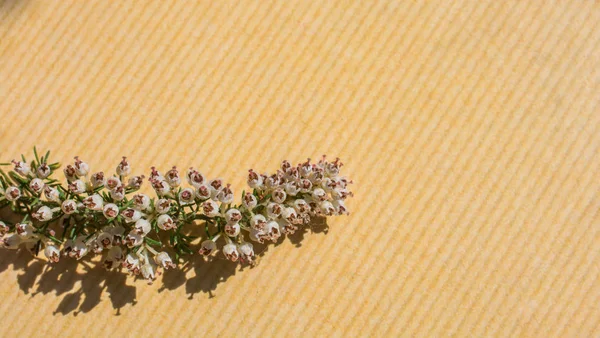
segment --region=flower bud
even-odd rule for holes
[[[53,218],[53,213],[52,209],[46,206],[41,206],[36,212],[32,214],[32,217],[36,219],[41,222],[45,222],[48,221]]]
[[[45,185],[42,179],[38,178],[33,178],[29,184],[30,189],[31,189],[34,194],[40,194],[43,190]]]
[[[47,178],[52,172],[52,171],[48,164],[44,163],[41,163],[38,167],[36,171],[36,174],[38,178],[43,179]]]
[[[180,204],[185,205],[191,204],[194,203],[194,199],[195,195],[194,190],[191,188],[184,188],[179,194],[179,198]]]
[[[181,183],[181,179],[179,173],[179,172],[175,166],[173,166],[172,169],[167,172],[165,178],[168,184],[173,188],[179,187]]]
[[[230,244],[226,244],[223,248],[223,253],[226,258],[234,262],[238,261],[239,255],[236,244],[230,243]]]
[[[46,256],[49,261],[55,263],[59,261],[60,255],[60,251],[56,246],[52,245],[47,245],[44,251],[45,256]]]
[[[170,210],[171,204],[170,200],[166,199],[160,199],[156,201],[155,207],[156,211],[160,214],[165,214],[169,212]]]
[[[160,266],[164,268],[164,269],[175,268],[176,266],[173,262],[170,256],[165,252],[159,252],[154,258],[155,263]]]
[[[74,194],[80,194],[85,192],[86,190],[86,186],[84,182],[82,180],[78,179],[73,181],[68,185],[68,190]]]
[[[176,225],[172,218],[168,215],[167,214],[163,214],[158,217],[157,222],[158,227],[162,230],[166,230],[175,229]]]
[[[252,210],[257,206],[257,200],[255,196],[251,193],[249,193],[249,192],[244,195],[242,202],[245,208],[251,211]]]
[[[80,160],[78,156],[75,156],[75,162],[74,166],[76,171],[76,174],[81,177],[82,176],[87,176],[88,172],[89,174],[89,169],[90,169],[88,164]]]
[[[61,204],[61,208],[64,213],[68,215],[71,214],[75,213],[77,210],[77,203],[73,200],[72,200],[68,199],[70,200],[66,200]]]
[[[130,164],[125,156],[123,156],[121,162],[117,165],[116,170],[117,175],[122,176],[127,176],[131,173],[131,169]]]
[[[241,213],[238,209],[232,208],[231,207],[225,214],[225,218],[228,223],[235,223],[239,222],[242,218],[242,214]]]
[[[137,233],[144,236],[148,234],[151,230],[151,225],[149,221],[145,219],[141,218],[135,223],[135,224],[134,228]]]
[[[112,203],[111,203],[104,205],[103,212],[104,216],[108,219],[111,219],[117,217],[119,213],[119,209],[117,205]]]
[[[105,176],[103,172],[98,172],[91,175],[90,181],[94,189],[95,188],[105,185]]]
[[[18,200],[21,196],[21,192],[19,188],[15,186],[10,186],[6,189],[5,194],[5,196],[8,201],[14,201]]]
[[[29,164],[23,161],[17,161],[13,160],[12,162],[14,165],[14,171],[21,175],[21,176],[26,177],[31,173],[31,169]]]
[[[224,227],[224,232],[230,237],[235,237],[239,235],[240,231],[240,227],[239,223],[227,223]]]
[[[102,197],[98,194],[94,194],[84,199],[82,203],[87,208],[91,210],[98,211],[102,211],[103,209],[103,201]]]
[[[199,251],[199,254],[207,256],[209,255],[216,250],[216,243],[212,240],[208,239],[206,240],[205,240],[201,243],[201,247]]]
[[[130,223],[135,222],[141,218],[142,214],[141,212],[132,208],[129,208],[124,210],[121,214],[127,223]]]
[[[219,206],[215,201],[211,200],[207,200],[202,204],[203,212],[207,217],[215,217],[219,215],[220,214],[219,207]]]
[[[143,211],[149,208],[151,199],[146,195],[144,194],[137,194],[133,196],[133,207],[137,210]]]

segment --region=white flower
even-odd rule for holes
[[[228,185],[222,189],[217,195],[217,199],[221,202],[225,204],[229,204],[233,202],[234,198],[234,196],[233,192],[230,187],[230,184],[226,184]]]
[[[75,258],[79,260],[87,254],[89,250],[85,242],[85,236],[80,236],[75,240],[74,245],[72,250],[70,251],[69,256]]]
[[[276,203],[272,203],[272,202],[267,205],[267,214],[269,218],[276,218],[281,214],[283,207],[282,209],[282,205]]]
[[[137,230],[132,230],[125,238],[124,242],[129,248],[136,247],[142,244],[143,242],[143,236],[136,231]]]
[[[161,252],[154,256],[154,260],[156,264],[164,268],[164,269],[175,268],[176,266],[173,262],[170,256],[165,252]]]
[[[279,224],[275,221],[270,221],[266,224],[264,232],[272,241],[276,241],[281,235]]]
[[[205,200],[211,197],[211,191],[208,185],[202,184],[196,188],[196,196],[200,199]]]
[[[216,197],[218,194],[223,188],[223,183],[222,179],[218,178],[209,181],[209,188],[211,191],[211,198],[216,198]]]
[[[334,189],[331,191],[333,198],[338,199],[345,199],[349,196],[353,196],[353,193],[348,190],[345,188],[338,187]]]
[[[243,242],[243,243],[239,245],[238,250],[240,254],[242,260],[244,260],[248,262],[252,262],[255,256],[255,255],[252,244],[248,242]]]
[[[251,226],[252,228],[257,230],[261,230],[261,231],[265,229],[266,225],[267,224],[266,219],[263,215],[259,214],[255,214],[252,218],[251,222]]]
[[[302,223],[302,219],[299,217],[296,211],[293,207],[288,207],[284,208],[282,213],[282,217],[290,223],[294,224],[298,224]]]
[[[63,169],[63,171],[65,176],[68,182],[71,182],[77,179],[77,172],[75,168],[75,167],[70,164]]]
[[[156,271],[154,266],[148,263],[142,265],[141,269],[141,273],[144,279],[148,280],[148,284],[152,284],[152,283],[156,278]]]
[[[38,167],[36,171],[36,174],[38,178],[43,179],[47,178],[52,172],[52,171],[48,164],[44,163],[41,163]]]
[[[110,190],[113,190],[122,185],[121,181],[118,177],[114,176],[107,178],[105,182],[105,186]]]
[[[317,201],[324,201],[327,199],[327,195],[325,191],[321,188],[315,188],[312,193],[312,197]]]
[[[208,201],[203,202],[202,206],[203,212],[207,217],[215,217],[220,214],[219,207],[219,206],[215,201],[211,200],[206,200]]]
[[[278,175],[276,174],[270,176],[265,180],[265,184],[267,188],[274,188],[278,187],[280,183],[280,179]]]
[[[239,255],[236,244],[230,243],[224,246],[222,250],[225,257],[230,260],[234,262],[238,261]]]
[[[26,177],[27,176],[31,173],[31,169],[28,163],[27,163],[23,161],[17,161],[13,160],[12,162],[14,165],[14,171],[18,173],[22,176]]]
[[[19,188],[15,186],[10,186],[6,189],[5,194],[5,196],[8,201],[14,201],[18,200],[21,196],[21,192]]]
[[[279,225],[279,228],[283,234],[292,234],[299,228],[296,226],[284,219],[280,219],[277,221]]]
[[[111,198],[115,200],[116,201],[120,201],[124,199],[125,197],[125,192],[123,184],[110,191]]]
[[[151,173],[149,179],[150,181],[155,180],[164,180],[164,178],[160,172],[153,166],[152,168],[151,166]]]
[[[132,208],[127,208],[129,209],[124,210],[121,214],[127,223],[130,223],[135,222],[141,218],[142,214],[141,212]]]
[[[311,181],[307,179],[301,179],[299,185],[300,191],[304,193],[308,193],[312,188],[312,184],[313,185]]]
[[[44,188],[45,185],[42,179],[38,178],[33,178],[29,184],[30,189],[31,189],[34,194],[38,194],[42,192]]]
[[[121,162],[117,165],[116,170],[117,175],[122,176],[127,176],[131,173],[131,169],[130,164],[125,156],[123,156]]]
[[[179,172],[175,166],[173,166],[172,169],[167,172],[165,178],[168,184],[173,188],[179,187],[181,183],[181,179],[179,173]]]
[[[134,176],[128,179],[128,186],[129,188],[138,189],[140,188],[142,184],[145,177],[145,176],[143,175],[139,176]]]
[[[87,208],[91,210],[98,211],[102,211],[103,209],[103,201],[102,197],[98,194],[94,194],[94,195],[89,196],[82,201],[83,205]]]
[[[155,207],[156,211],[160,214],[165,214],[169,212],[170,210],[171,204],[170,200],[160,198],[162,199],[157,200]]]
[[[224,226],[224,232],[230,237],[235,237],[239,235],[240,231],[240,227],[239,223],[229,223]]]
[[[320,185],[322,189],[329,192],[335,188],[337,184],[335,181],[330,178],[327,177],[322,180]]]
[[[113,234],[109,231],[106,231],[106,230],[99,234],[96,240],[101,247],[104,248],[108,248],[112,246],[113,238],[114,238]]]
[[[14,234],[9,236],[2,239],[2,244],[4,248],[11,249],[17,249],[21,243],[22,241],[21,237],[16,234]]]
[[[122,226],[118,225],[113,227],[109,227],[109,228],[105,230],[109,232],[113,235],[113,243],[114,245],[118,245],[122,243],[122,241],[125,230]]]
[[[285,190],[288,196],[296,196],[300,191],[300,190],[295,182],[289,182],[285,184]]]
[[[10,229],[8,225],[4,222],[0,221],[0,236],[4,236]]]
[[[106,269],[110,270],[116,268],[120,265],[123,260],[123,253],[121,247],[117,246],[112,246],[109,250],[105,259],[103,263]]]
[[[251,240],[256,241],[254,242],[264,243],[264,239],[266,239],[269,237],[268,236],[264,231],[253,228],[251,228],[249,232],[249,236]]]
[[[60,195],[59,191],[55,188],[48,185],[47,184],[44,188],[44,194],[47,200],[55,202],[60,202]]]
[[[281,169],[283,172],[287,172],[290,168],[291,170],[291,165],[289,161],[285,160],[283,160],[281,165]]]
[[[337,159],[333,162],[326,162],[325,168],[325,172],[331,177],[335,177],[339,174],[340,168],[340,167],[344,164],[339,161],[339,158],[335,158]]]
[[[189,168],[186,174],[187,180],[189,184],[193,186],[197,189],[201,186],[205,184],[205,177],[199,172],[195,169],[191,167],[192,168]]]
[[[242,203],[243,203],[244,207],[249,210],[253,210],[257,205],[257,200],[255,196],[251,193],[250,194],[249,192],[244,195]]]
[[[299,167],[299,170],[302,177],[307,177],[311,174],[312,170],[312,166],[310,163],[311,159],[309,157],[306,162],[302,163]]]
[[[241,213],[238,209],[232,208],[228,210],[227,210],[225,214],[225,218],[228,223],[235,223],[239,222],[242,218],[242,214]]]
[[[249,171],[248,178],[247,182],[250,187],[254,189],[255,188],[261,188],[263,184],[263,177],[255,172],[251,169]]]
[[[332,203],[328,201],[322,201],[319,205],[320,209],[323,214],[327,216],[331,216],[335,214],[336,212],[336,210]]]
[[[148,234],[151,230],[151,225],[149,221],[145,219],[141,218],[137,220],[134,227],[136,232],[144,236]]]
[[[70,191],[75,194],[80,194],[85,192],[86,190],[86,186],[84,182],[82,180],[78,179],[73,181],[68,185],[69,192]]]
[[[216,250],[216,244],[213,240],[207,239],[208,240],[204,240],[201,244],[201,247],[199,251],[199,254],[207,256],[208,255],[209,255]]]
[[[35,229],[32,225],[31,223],[25,222],[23,223],[17,223],[15,226],[15,230],[17,234],[23,238],[28,238],[33,235],[33,233]]]
[[[294,206],[298,212],[298,213],[303,214],[307,213],[310,211],[310,207],[307,202],[303,199],[298,199],[294,201]]]
[[[54,262],[55,263],[59,261],[60,255],[60,251],[56,246],[52,245],[47,245],[44,251],[45,256],[47,257],[50,262]]]
[[[167,180],[154,178],[150,180],[152,186],[156,192],[159,196],[163,196],[169,193],[171,189],[170,185],[165,181]]]
[[[133,207],[137,210],[143,211],[149,208],[151,200],[147,195],[143,194],[137,194],[133,196]]]
[[[91,175],[90,181],[94,189],[95,188],[105,185],[105,176],[103,172],[98,172]]]
[[[104,205],[103,212],[104,216],[108,219],[111,219],[117,217],[119,213],[119,209],[117,205],[112,203],[111,203]]]
[[[32,217],[36,219],[41,222],[45,222],[48,221],[53,218],[53,213],[52,209],[46,206],[41,206],[36,212],[32,214]]]
[[[163,214],[158,217],[157,222],[158,227],[162,230],[168,230],[176,228],[176,225],[173,220],[170,216],[166,214]]]
[[[140,259],[134,253],[130,252],[129,252],[126,257],[124,263],[123,261],[123,266],[131,273],[137,276],[140,272]]]
[[[335,207],[335,211],[338,215],[349,214],[349,213],[345,205],[345,202],[342,200],[335,200],[332,202],[334,209]]]
[[[70,200],[66,200],[61,204],[61,208],[64,213],[68,215],[68,214],[72,214],[77,211],[77,203],[73,200],[72,200],[68,199]]]
[[[283,203],[285,200],[287,196],[286,192],[282,189],[280,188],[276,188],[272,193],[272,199],[277,203]]]
[[[194,199],[195,195],[194,190],[191,188],[184,188],[179,194],[179,199],[181,204],[183,205],[187,205],[189,204],[194,203]]]
[[[90,169],[88,164],[80,160],[78,156],[75,156],[74,159],[75,159],[75,163],[74,165],[76,170],[76,174],[81,177],[82,176],[87,176],[88,172],[89,174],[89,169]]]

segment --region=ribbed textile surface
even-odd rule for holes
[[[329,232],[315,231],[267,250],[256,268],[239,270],[221,259],[211,265],[198,261],[184,273],[172,272],[153,286],[89,265],[83,268],[65,260],[53,269],[23,253],[0,251],[0,321],[3,334],[26,336],[235,336],[514,337],[600,337],[600,44],[600,3],[596,1],[267,1],[82,1],[0,0],[0,161],[31,154],[31,148],[52,149],[54,158],[66,162],[78,154],[96,170],[112,171],[123,154],[130,158],[135,172],[148,174],[151,164],[161,168],[197,166],[206,176],[226,178],[240,195],[249,168],[272,172],[285,157],[295,163],[325,154],[344,160],[343,172],[354,178],[355,197],[348,202],[352,215],[328,220]]]

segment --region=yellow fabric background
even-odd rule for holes
[[[197,166],[210,177],[224,177],[241,193],[248,168],[271,172],[284,157],[295,163],[324,153],[344,159],[343,171],[355,179],[355,198],[349,201],[352,215],[328,220],[329,233],[306,233],[301,243],[288,241],[267,251],[256,268],[237,271],[223,260],[209,266],[199,261],[183,275],[175,273],[153,286],[90,267],[76,271],[72,262],[60,262],[61,270],[48,268],[24,254],[3,251],[0,260],[0,319],[3,334],[89,336],[125,335],[374,336],[600,336],[600,215],[599,175],[600,163],[600,3],[592,1],[72,1],[0,0],[0,156],[5,161],[30,152],[33,145],[54,150],[53,157],[64,162],[78,154],[98,170],[113,170],[122,155],[129,155],[135,172],[148,174],[151,164],[166,170],[172,165]]]

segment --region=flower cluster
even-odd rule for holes
[[[197,252],[202,255],[212,255],[219,248],[225,258],[235,262],[253,263],[255,258],[253,243],[275,242],[286,234],[292,234],[316,216],[320,217],[347,214],[345,199],[352,195],[347,186],[353,182],[340,174],[341,162],[337,159],[331,163],[324,157],[317,163],[306,162],[293,166],[286,160],[274,174],[260,174],[250,169],[247,182],[252,191],[242,193],[241,203],[235,206],[232,188],[220,178],[209,179],[193,166],[181,173],[175,166],[163,174],[152,166],[148,180],[157,195],[153,198],[138,191],[147,177],[132,175],[130,162],[124,156],[116,167],[115,173],[93,172],[88,164],[77,157],[63,169],[66,185],[50,177],[60,167],[60,163],[48,163],[49,152],[40,157],[34,147],[35,160],[28,162],[23,156],[21,161],[12,160],[13,171],[6,173],[0,169],[0,208],[8,206],[21,218],[16,222],[0,221],[0,245],[13,249],[24,247],[36,256],[42,249],[49,262],[57,262],[63,257],[78,259],[101,254],[103,265],[108,269],[122,268],[151,282],[159,275],[161,269],[175,268],[183,256]],[[203,229],[200,236],[192,236],[185,228]],[[191,249],[199,243],[199,249]]]

